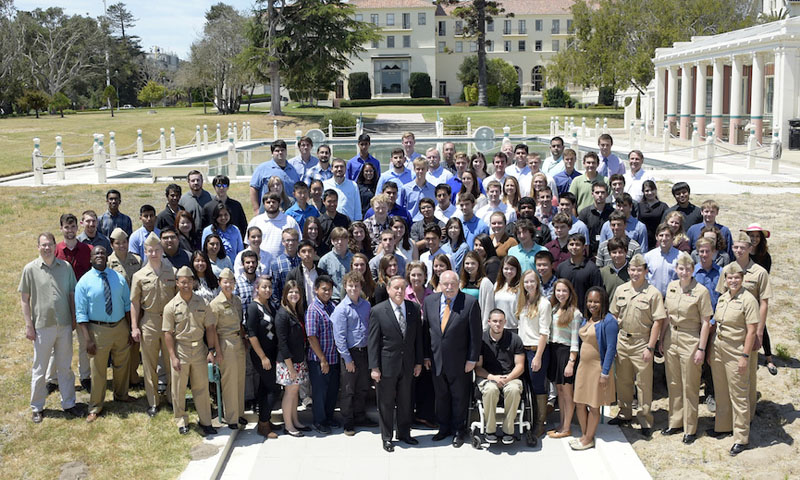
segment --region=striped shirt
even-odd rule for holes
[[[318,339],[322,352],[329,364],[334,364],[338,363],[338,354],[333,333],[333,327],[330,317],[334,309],[333,303],[329,301],[327,304],[323,304],[317,297],[309,307],[306,314],[306,332],[309,337],[313,336]],[[321,361],[314,351],[311,347],[308,352],[308,360],[317,362]]]

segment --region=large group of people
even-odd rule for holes
[[[611,152],[612,138],[605,133],[598,138],[599,153],[589,152],[582,157],[583,173],[576,171],[577,154],[555,136],[544,161],[526,145],[505,143],[489,162],[480,151],[468,157],[451,143],[418,154],[411,131],[392,152],[387,171],[371,153],[369,135],[358,137],[358,154],[348,161],[332,157],[330,147],[301,137],[296,158],[288,159],[285,141],[271,143],[272,158],[255,169],[250,184],[250,213],[228,194],[230,178],[217,174],[210,194],[199,171],[188,173],[188,192],[175,183],[165,187],[165,209],[140,205],[138,230],[121,210],[122,196],[116,189],[106,192],[108,210],[100,216],[92,210],[60,216],[61,243],[48,231],[37,236],[39,257],[24,267],[19,287],[27,337],[34,344],[31,402],[33,423],[42,422],[47,394],[59,390],[64,411],[79,417],[72,368],[73,330],[78,330],[80,386],[90,392],[88,423],[103,415],[109,359],[113,369],[113,401],[131,402],[130,387],[144,385],[148,416],[155,416],[164,400],[171,405],[180,434],[189,432],[184,393],[190,385],[201,430],[213,434],[207,364],[217,364],[221,374],[223,423],[233,430],[246,425],[245,408],[258,412],[258,434],[275,439],[281,431],[296,438],[313,429],[322,434],[379,426],[384,450],[393,451],[393,439],[413,445],[412,424],[438,428],[433,441],[450,439],[457,448],[467,437],[469,406],[476,386],[486,409],[486,441],[513,443],[514,415],[527,388],[533,400],[533,435],[568,438],[574,414],[582,432],[569,442],[575,451],[593,447],[602,407],[616,402],[620,413],[608,423],[628,426],[636,418],[641,434],[649,438],[655,425],[652,410],[654,356],[664,356],[670,414],[661,434],[683,433],[683,443],[696,441],[701,385],[716,421],[707,436],[733,436],[732,456],[747,448],[755,405],[758,350],[764,348],[769,372],[775,375],[766,325],[770,297],[768,231],[756,223],[734,230],[715,222],[720,207],[712,200],[692,205],[688,183],[672,185],[673,207],[659,200],[653,177],[643,170],[643,153],[633,149],[626,164]],[[373,386],[377,395],[378,423],[366,416]],[[301,423],[297,407],[311,403],[312,425]],[[547,409],[557,399],[559,423],[547,425]],[[494,411],[501,399],[507,413],[499,430]],[[280,403],[283,426],[273,423],[272,410]]]

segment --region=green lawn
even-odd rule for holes
[[[110,131],[115,131],[118,154],[135,153],[136,129],[143,129],[143,140],[146,147],[158,141],[160,128],[165,128],[168,137],[170,127],[176,127],[176,143],[180,146],[189,143],[193,137],[196,125],[209,125],[209,138],[214,139],[216,123],[220,123],[222,136],[226,135],[228,122],[252,122],[253,138],[272,138],[273,117],[265,115],[266,104],[251,107],[251,111],[228,116],[212,114],[204,115],[202,108],[145,108],[116,112],[113,119],[108,112],[90,112],[67,115],[64,119],[54,115],[43,115],[38,119],[32,116],[0,119],[0,142],[3,146],[0,156],[0,176],[30,171],[34,137],[40,137],[42,154],[45,160],[55,151],[55,137],[61,135],[67,164],[90,159],[86,154],[92,147],[94,133],[105,133],[107,147]],[[372,120],[379,113],[421,113],[427,122],[435,121],[438,113],[441,117],[458,114],[471,118],[473,128],[484,125],[490,126],[500,133],[503,126],[509,125],[515,133],[521,132],[522,117],[527,115],[528,133],[549,131],[550,116],[574,116],[578,125],[582,116],[587,116],[587,125],[594,126],[594,116],[620,116],[623,110],[603,109],[588,109],[496,108],[453,106],[381,106],[343,109]],[[281,135],[293,138],[295,129],[306,130],[319,127],[323,116],[335,110],[321,107],[302,107],[292,104],[284,109],[284,116],[277,117]],[[621,127],[622,119],[609,118],[609,127]],[[54,159],[45,165],[54,166]]]

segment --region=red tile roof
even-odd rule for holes
[[[575,0],[499,0],[504,8],[506,13],[513,13],[519,15],[559,15],[570,14],[570,9]],[[458,5],[443,6],[444,12],[449,15]],[[380,0],[373,0],[369,3],[380,3]],[[437,9],[437,15],[441,15],[441,9]]]
[[[393,8],[416,8],[435,7],[433,0],[349,0],[349,3],[357,8],[370,9]]]

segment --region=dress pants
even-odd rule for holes
[[[749,385],[748,392],[749,408],[750,420],[751,422],[755,414],[757,402],[757,381],[758,359],[758,351],[756,350],[751,352],[748,361],[748,367]]]
[[[664,355],[669,399],[669,413],[668,428],[684,428],[684,434],[696,434],[698,423],[698,410],[700,381],[702,370],[702,365],[696,365],[693,360],[694,352],[699,340],[699,334],[684,332],[672,329],[669,333],[669,337]]]
[[[91,368],[88,353],[86,352],[84,336],[80,334],[76,334],[78,341],[78,356],[79,376],[80,380],[85,380],[90,379],[91,372]],[[57,360],[53,357],[48,360],[46,375],[47,383],[52,383],[61,386],[58,380],[55,364]]]
[[[417,418],[433,423],[436,422],[435,403],[435,394],[433,384],[433,374],[431,370],[423,368],[419,376],[412,380],[413,397],[415,414]]]
[[[361,349],[350,349],[350,354],[355,365],[355,372],[348,372],[344,365],[340,366],[341,372],[340,389],[341,387],[340,412],[343,418],[344,427],[353,427],[356,420],[363,420],[366,416],[366,409],[365,405],[371,382],[369,363],[366,348]]]
[[[340,379],[340,363],[329,364],[329,372],[326,374],[322,374],[320,362],[308,360],[309,375],[312,389],[312,400],[313,422],[315,425],[319,425],[332,422],[338,395]]]
[[[433,375],[436,404],[436,414],[440,432],[459,434],[465,432],[467,419],[470,395],[469,389],[472,388],[471,373],[460,372],[451,376],[442,371],[442,375]]]
[[[525,369],[528,374],[531,381],[532,388],[534,395],[544,395],[548,393],[548,382],[547,375],[550,359],[550,353],[548,347],[546,346],[541,359],[541,367],[538,372],[534,372],[531,368],[531,364],[537,352],[533,350],[526,349],[525,352],[526,360]]]
[[[518,407],[520,402],[523,385],[521,379],[514,379],[505,384],[502,388],[502,393],[504,401],[504,407],[503,434],[514,435],[514,426]],[[478,384],[479,390],[481,391],[486,421],[486,432],[489,434],[495,434],[497,425],[496,418],[496,410],[499,400],[501,394],[501,390],[497,383],[483,378]]]
[[[410,433],[413,415],[412,410],[412,385],[414,378],[412,372],[407,372],[393,377],[382,377],[376,386],[381,437],[383,441],[391,441],[393,437],[395,410],[396,408],[397,428],[397,435],[398,439],[410,437]]]
[[[279,399],[281,390],[280,387],[276,382],[276,359],[269,359],[273,367],[269,370],[263,369],[261,362],[254,349],[250,349],[249,359],[253,369],[258,377],[258,386],[253,398],[258,402],[259,408],[259,422],[265,422],[270,421],[272,410]]]
[[[167,350],[163,332],[155,329],[152,320],[153,315],[146,312],[145,311],[141,328],[141,339],[140,348],[143,366],[143,374],[145,382],[145,390],[149,407],[156,407],[159,405],[158,392],[158,383],[157,366],[159,362],[159,355],[162,351],[166,354],[165,371],[170,372],[171,368],[171,364]],[[167,377],[167,388],[168,402],[172,403],[171,389],[169,388],[170,374]]]
[[[36,329],[36,337],[33,342],[34,349],[31,382],[31,409],[35,412],[43,411],[47,397],[46,382],[46,372],[49,361],[54,360],[55,373],[59,382],[59,390],[61,398],[61,405],[64,410],[74,407],[76,401],[75,388],[75,377],[71,368],[73,349],[72,326],[68,325],[39,328]]]
[[[130,346],[128,342],[129,332],[126,320],[122,320],[113,325],[101,325],[93,323],[88,324],[89,332],[93,335],[96,346],[96,354],[90,356],[92,387],[90,396],[89,413],[98,414],[102,411],[106,392],[108,359],[110,354],[112,359],[113,377],[113,387],[114,399],[123,399],[128,397],[129,381],[129,360]]]
[[[190,380],[193,399],[201,425],[210,426],[212,421],[211,412],[211,403],[209,391],[207,353],[207,347],[201,339],[193,344],[182,344],[179,340],[175,347],[177,356],[180,361],[181,371],[171,370],[171,381],[174,417],[179,428],[188,425],[188,415],[185,410],[185,391]]]
[[[129,367],[129,384],[134,385],[139,384],[142,380],[138,373],[138,367],[141,361],[140,346],[138,342],[133,342],[130,346],[129,359],[128,363]]]
[[[733,431],[734,443],[749,444],[749,437],[751,414],[751,407],[748,392],[751,377],[748,371],[739,375],[738,364],[742,349],[741,343],[729,342],[717,337],[713,339],[710,358],[715,391],[716,395],[715,430],[719,432],[728,432]],[[755,355],[751,354],[751,358]]]
[[[241,337],[238,333],[221,339],[220,350],[224,358],[220,366],[221,379],[222,401],[224,408],[224,424],[236,424],[244,412],[245,365],[245,348]]]
[[[641,359],[647,345],[647,337],[643,336],[626,337],[621,331],[618,339],[616,363],[616,387],[620,418],[632,420],[632,409],[634,378],[640,410],[638,417],[639,422],[642,428],[652,428],[653,422],[653,416],[651,412],[653,368],[652,362],[646,363]]]

